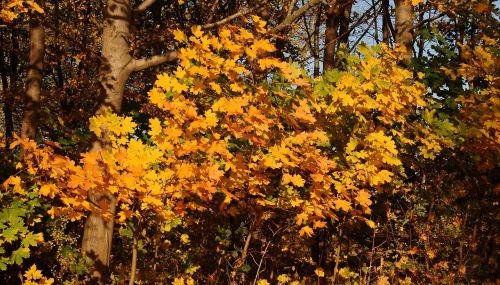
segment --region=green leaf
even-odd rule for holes
[[[5,241],[9,243],[10,243],[15,240],[17,240],[17,238],[16,236],[19,231],[18,229],[13,227],[9,227],[0,234],[5,238]]]
[[[24,239],[23,238],[22,244],[24,247],[35,246],[36,246],[37,243],[36,238],[37,240],[37,235],[33,234],[32,232],[28,232],[28,233]]]
[[[30,252],[29,248],[23,247],[18,249],[13,252],[11,258],[15,264],[20,265],[22,264],[23,260],[24,259],[29,257],[30,256]]]

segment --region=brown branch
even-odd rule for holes
[[[297,3],[298,0],[292,0],[289,4],[288,8],[287,6],[286,17],[290,16],[293,10],[293,9]]]
[[[421,27],[423,25],[429,23],[438,19],[445,15],[446,14],[442,13],[435,16],[425,19],[424,19],[420,21],[414,25],[413,29],[417,29]]]
[[[134,233],[133,241],[132,254],[132,258],[130,274],[129,285],[131,285],[135,284],[136,273],[137,269],[138,249],[138,240],[136,234]]]
[[[154,66],[167,62],[175,61],[178,57],[178,53],[177,51],[173,51],[164,54],[152,56],[152,57],[140,59],[135,59],[130,62],[127,67],[131,72],[138,71]]]
[[[296,21],[299,18],[310,9],[315,6],[322,2],[322,0],[310,0],[310,1],[297,10],[293,13],[286,17],[282,22],[272,29],[271,28],[270,33],[276,33],[280,32]]]
[[[134,11],[135,12],[139,13],[145,11],[147,9],[157,1],[155,0],[145,0],[135,8]]]
[[[244,16],[262,7],[265,2],[263,1],[262,3],[241,11],[225,18],[219,21],[212,23],[206,24],[202,26],[202,29],[208,29],[220,26],[227,23],[236,18]]]

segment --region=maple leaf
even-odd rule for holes
[[[379,185],[387,182],[391,182],[392,180],[393,173],[387,170],[382,170],[376,174],[372,176],[370,180],[372,185]]]
[[[308,215],[304,212],[301,213],[296,216],[297,223],[296,221],[297,225],[301,225],[308,220]]]
[[[195,27],[194,25],[191,29],[192,32],[195,37],[200,38],[203,34],[203,32],[201,26],[197,25]]]
[[[224,175],[224,171],[220,170],[218,165],[215,164],[211,166],[209,170],[209,178],[215,181],[220,181],[220,178]]]
[[[314,123],[316,122],[316,118],[311,114],[311,111],[308,105],[307,100],[301,100],[298,106],[296,105],[293,107],[295,111],[292,115],[296,118],[302,121],[309,123]]]
[[[59,190],[56,185],[52,184],[45,184],[41,186],[39,190],[40,195],[45,196],[47,196],[51,198],[54,198],[55,196],[59,191]]]
[[[334,200],[335,207],[338,209],[341,209],[347,212],[348,211],[352,208],[351,205],[352,204],[348,201],[340,199],[336,199],[338,200]]]
[[[287,173],[286,172],[283,176],[283,184],[285,184],[285,185],[290,183],[298,187],[303,187],[305,183],[305,181],[299,174],[291,175]]]
[[[308,235],[306,236],[311,237],[314,233],[313,229],[308,226],[306,226],[302,227],[299,231],[299,236],[300,236],[303,237],[301,236]]]
[[[24,276],[29,280],[37,280],[43,277],[42,272],[39,270],[37,268],[35,264],[33,264],[29,269],[29,270],[25,272]]]
[[[265,39],[261,39],[254,42],[251,49],[254,50],[268,52],[273,52],[277,49],[275,47],[269,40]]]
[[[179,42],[185,42],[187,41],[187,37],[186,36],[183,32],[178,29],[177,29],[173,31],[174,37],[175,40]]]
[[[364,207],[367,207],[371,205],[372,203],[371,199],[370,201],[371,195],[368,191],[364,190],[360,190],[357,194],[356,198],[355,199],[358,203]]]
[[[319,228],[325,228],[326,226],[326,222],[317,220],[317,222],[316,220],[313,224],[313,227],[314,229]]]
[[[6,180],[4,181],[3,185],[4,189],[6,189],[7,190],[9,186],[13,186],[13,191],[20,194],[26,194],[26,192],[23,188],[21,182],[22,182],[20,177],[18,176],[11,176]]]

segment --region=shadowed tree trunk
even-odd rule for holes
[[[410,3],[406,3],[405,0],[395,0],[396,31],[396,35],[395,39],[396,45],[400,46],[405,48],[403,59],[406,62],[410,62],[412,57],[413,51],[413,18],[414,18],[412,5]]]
[[[42,22],[41,15],[37,13],[32,15],[30,19],[30,49],[29,62],[27,76],[24,111],[22,120],[21,137],[26,138],[35,139],[36,136],[39,106],[41,91],[42,76],[44,53],[45,55],[45,34]]]
[[[334,1],[330,1],[329,6],[326,10],[325,37],[324,51],[323,68],[323,72],[334,68],[335,64],[336,43],[338,36],[339,16],[340,10],[338,6]]]
[[[8,78],[7,61],[6,52],[3,46],[4,45],[0,45],[0,69],[2,89],[3,104],[3,108],[2,110],[4,118],[5,136],[8,141],[12,136],[13,129],[12,108],[12,94],[9,89]],[[4,42],[4,34],[1,32],[0,41]],[[9,145],[10,141],[7,142],[7,146]],[[11,57],[12,60],[12,54]]]
[[[351,14],[353,2],[354,1],[350,0],[341,4],[341,7],[339,17],[339,28],[336,53],[338,53],[342,44],[348,47],[349,42],[348,42],[350,34],[350,28]],[[339,60],[341,60],[336,54],[335,59],[334,67],[339,68],[344,63]]]
[[[382,42],[386,44],[388,46],[390,46],[390,19],[389,4],[389,0],[382,0]]]
[[[325,71],[339,66],[338,58],[337,55],[338,49],[342,43],[347,44],[348,43],[350,18],[353,2],[354,1],[330,1],[329,6],[327,9],[326,14],[325,41],[323,70]]]
[[[9,83],[9,87],[4,107],[4,110],[6,118],[6,130],[10,132],[6,133],[9,135],[8,140],[11,140],[14,130],[13,115],[15,98],[14,96],[15,92],[18,92],[18,82],[19,54],[20,50],[19,45],[18,31],[14,26],[11,31],[11,49],[10,54]]]
[[[319,6],[317,11],[316,18],[314,24],[313,39],[313,46],[314,64],[314,68],[313,73],[314,77],[316,77],[320,75],[320,55],[319,57],[320,49],[320,31],[322,12],[321,6]]]

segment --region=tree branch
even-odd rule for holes
[[[147,68],[161,64],[166,62],[170,62],[176,60],[178,57],[178,53],[177,51],[173,51],[164,54],[152,56],[152,57],[141,59],[135,59],[130,62],[127,67],[131,72],[139,71]]]
[[[281,31],[297,20],[300,17],[310,9],[315,6],[322,2],[324,0],[311,0],[306,4],[304,5],[293,13],[288,16],[279,24],[268,32],[272,33],[277,33]]]
[[[134,11],[135,12],[139,13],[145,11],[147,9],[157,1],[155,0],[145,0],[135,8]]]
[[[429,18],[427,19],[422,20],[415,24],[413,28],[415,29],[419,29],[422,25],[429,23],[436,20],[445,15],[444,13],[441,13],[437,15]]]
[[[206,24],[202,26],[202,29],[208,29],[220,26],[221,25],[225,24],[236,18],[247,15],[248,14],[262,7],[264,3],[260,3],[260,4],[254,6],[247,9],[241,11],[225,18],[219,21],[212,23]]]

